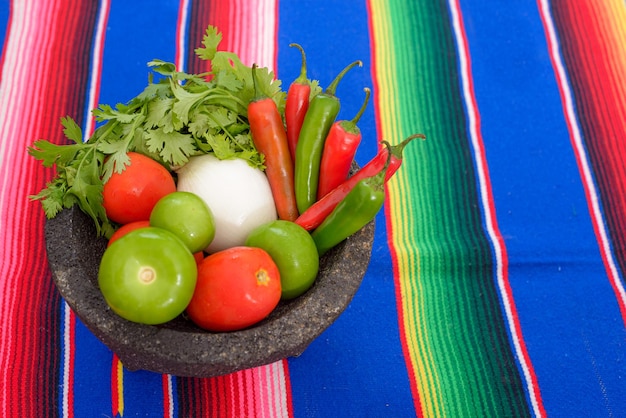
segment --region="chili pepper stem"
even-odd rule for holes
[[[361,117],[365,111],[370,98],[371,92],[372,91],[368,88],[366,87],[363,89],[365,93],[365,98],[358,112],[357,113],[350,122],[351,124],[356,126]]]
[[[361,60],[356,60],[348,65],[338,74],[325,91],[326,94],[335,96],[336,90],[339,83],[346,73],[351,69],[356,66],[362,67],[363,64]]]
[[[381,142],[388,150],[386,161],[384,167],[376,174],[370,178],[374,184],[378,185],[382,188],[384,188],[386,175],[387,170],[390,165],[392,158],[392,154],[391,150],[394,149],[388,141],[383,140]]]
[[[296,43],[291,43],[290,42],[289,47],[294,47],[300,50],[302,58],[301,70],[299,76],[293,81],[296,83],[307,84],[308,82],[307,72],[306,55],[304,50],[302,46]]]
[[[254,90],[254,95],[253,101],[257,101],[262,99],[264,98],[259,91],[257,82],[256,71],[257,67],[258,67],[256,63],[253,63],[251,71],[252,73],[252,78]]]
[[[300,74],[291,84],[288,90],[285,102],[284,119],[288,141],[289,148],[292,159],[295,160],[296,154],[296,149],[304,118],[308,110],[311,93],[311,82],[307,76],[307,71],[306,56],[303,48],[299,44],[293,43],[289,47],[295,47],[300,50],[302,57],[302,62]]]
[[[408,143],[415,139],[420,139],[425,140],[426,138],[427,137],[423,134],[419,133],[418,134],[414,134],[406,138],[400,143],[395,146],[391,147],[392,146],[388,147],[390,154],[392,154],[397,158],[401,158],[404,149]],[[386,141],[381,141],[384,142]]]

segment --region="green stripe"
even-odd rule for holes
[[[430,364],[421,365],[428,375],[425,382],[417,380],[418,390],[423,391],[432,386],[439,387],[433,401],[439,398],[444,405],[423,405],[424,411],[435,411],[446,416],[509,416],[530,415],[524,391],[509,342],[494,278],[494,262],[489,241],[482,225],[482,218],[470,143],[455,59],[456,50],[446,1],[423,1],[410,2],[394,1],[389,4],[390,39],[380,41],[394,51],[395,67],[382,77],[394,77],[394,120],[382,120],[383,127],[395,124],[403,136],[418,132],[426,133],[426,142],[411,144],[405,151],[405,163],[396,177],[396,187],[391,187],[390,203],[398,207],[391,211],[401,219],[392,219],[392,226],[403,226],[394,231],[396,249],[399,258],[408,257],[403,251],[418,251],[421,271],[419,278],[415,270],[400,272],[403,292],[414,292],[418,284],[421,290],[420,298],[410,302],[420,304],[405,308],[405,320],[416,321],[415,326],[424,328],[429,340],[422,343],[432,360],[417,342],[407,341],[409,350],[415,353],[418,362],[426,359]],[[416,313],[414,318],[407,318],[411,311]]]

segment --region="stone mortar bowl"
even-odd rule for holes
[[[54,281],[60,293],[86,327],[117,355],[128,370],[146,370],[180,376],[207,377],[217,376],[271,363],[287,357],[300,355],[312,341],[334,322],[349,304],[360,285],[370,260],[374,231],[374,221],[323,256],[320,261],[320,270],[315,283],[306,293],[290,301],[282,301],[269,317],[254,326],[244,330],[224,333],[213,333],[200,329],[182,315],[169,323],[157,326],[137,324],[121,318],[111,311],[101,294],[97,282],[99,263],[107,243],[106,239],[98,237],[92,220],[77,207],[64,210],[54,218],[47,221],[45,229],[48,257]]]

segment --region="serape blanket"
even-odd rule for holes
[[[0,416],[15,417],[523,417],[626,417],[626,3],[622,0],[417,0],[413,1],[143,0],[0,0],[0,120]],[[428,137],[405,148],[403,166],[387,185],[385,207],[378,215],[371,261],[360,288],[345,313],[300,356],[217,378],[189,378],[125,369],[115,355],[88,331],[60,296],[53,284],[45,250],[44,214],[39,203],[28,200],[55,175],[26,152],[36,139],[65,143],[60,118],[70,115],[88,133],[95,123],[91,110],[101,104],[125,103],[145,87],[149,61],[157,57],[189,72],[201,72],[203,63],[193,54],[209,24],[223,32],[221,48],[237,53],[245,63],[270,67],[286,85],[299,75],[300,54],[288,44],[296,41],[307,50],[309,76],[325,87],[346,64],[359,58],[365,65],[348,73],[338,88],[342,119],[350,119],[362,104],[364,86],[372,88],[372,100],[359,123],[364,138],[355,159],[362,165],[375,155],[382,139],[395,143],[416,132]]]

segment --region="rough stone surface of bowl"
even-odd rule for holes
[[[212,333],[200,329],[182,316],[162,326],[142,325],[122,319],[109,309],[97,285],[97,274],[100,259],[106,247],[106,239],[97,237],[92,220],[75,206],[64,211],[46,222],[46,243],[53,279],[60,293],[86,327],[117,355],[128,370],[140,369],[180,376],[209,377],[227,374],[244,369],[268,364],[284,358],[301,354],[309,344],[334,322],[349,304],[360,285],[370,260],[374,230],[374,221],[322,257],[320,261],[320,271],[315,283],[305,294],[293,300],[281,303],[268,318],[248,329],[225,333]]]

